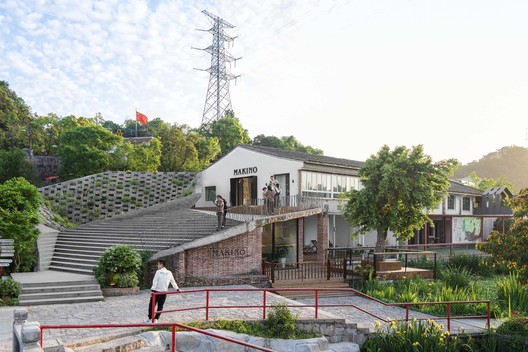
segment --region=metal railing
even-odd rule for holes
[[[199,333],[204,335],[213,337],[239,345],[257,350],[269,352],[274,352],[274,350],[252,344],[203,330],[185,325],[180,323],[144,323],[140,324],[102,324],[80,325],[41,325],[40,328],[41,333],[40,346],[43,347],[44,339],[44,330],[61,329],[80,329],[111,328],[123,328],[146,327],[150,327],[154,326],[161,327],[171,327],[171,352],[175,352],[177,347],[176,328],[179,328]]]
[[[203,306],[169,309],[157,311],[154,304],[152,306],[152,323],[156,314],[205,309],[205,320],[209,321],[210,310],[215,309],[260,309],[262,312],[262,319],[266,319],[266,309],[274,306],[267,304],[267,292],[313,292],[314,296],[314,304],[292,305],[286,303],[285,307],[300,309],[309,308],[314,308],[314,318],[319,319],[319,309],[326,307],[348,307],[353,308],[362,312],[381,321],[387,322],[387,317],[381,317],[354,304],[347,304],[343,303],[335,304],[323,304],[319,303],[319,292],[345,292],[362,297],[377,303],[386,307],[405,307],[405,318],[401,319],[391,319],[388,321],[403,321],[407,323],[410,321],[409,312],[411,306],[446,305],[446,317],[438,317],[412,318],[418,320],[425,320],[429,319],[438,320],[447,320],[447,331],[451,331],[451,324],[452,320],[473,319],[486,319],[486,327],[489,331],[491,327],[491,300],[427,302],[386,303],[352,288],[226,288],[200,289],[181,291],[173,291],[164,293],[152,292],[152,299],[155,303],[156,296],[162,294],[170,294],[205,293],[205,301]],[[211,293],[216,292],[249,292],[262,293],[262,304],[258,305],[213,305],[210,303],[211,299]],[[486,304],[486,315],[461,316],[452,316],[451,311],[451,306],[461,304]]]
[[[489,300],[474,301],[422,302],[386,303],[351,288],[232,288],[215,288],[213,289],[202,289],[179,291],[174,291],[162,293],[156,292],[151,293],[154,303],[157,295],[164,294],[170,295],[177,294],[205,293],[205,301],[203,306],[168,309],[157,311],[152,304],[152,324],[102,324],[80,325],[40,325],[41,334],[40,345],[44,344],[44,330],[61,329],[129,328],[138,327],[150,327],[154,326],[171,327],[172,333],[171,337],[172,341],[171,351],[176,351],[176,327],[181,328],[217,338],[247,347],[263,351],[272,351],[272,350],[192,327],[179,323],[153,323],[156,314],[196,310],[205,310],[205,320],[209,321],[210,311],[214,309],[258,309],[262,311],[262,319],[266,319],[267,308],[274,307],[267,303],[267,292],[314,292],[314,304],[294,305],[288,303],[285,307],[299,309],[314,308],[314,318],[319,319],[319,309],[327,307],[349,307],[366,314],[380,321],[402,321],[409,323],[410,306],[433,305],[446,305],[447,311],[447,317],[411,318],[419,320],[431,319],[436,320],[447,320],[447,331],[451,331],[451,324],[453,320],[472,319],[486,319],[485,329],[491,329],[491,309]],[[345,292],[359,296],[387,307],[405,307],[405,317],[401,319],[393,319],[387,320],[387,317],[382,317],[354,304],[341,303],[337,304],[320,304],[319,299],[320,292]],[[262,304],[248,305],[211,305],[211,294],[216,292],[253,292],[262,295]],[[474,316],[451,316],[451,306],[460,304],[486,304],[486,315]]]
[[[346,268],[343,268],[343,261],[328,261],[310,261],[300,262],[278,263],[263,261],[263,273],[270,278],[271,282],[273,283],[277,280],[299,280],[301,281],[315,279],[324,279],[329,280],[334,277],[343,277],[343,273]]]

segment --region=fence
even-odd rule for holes
[[[387,318],[375,314],[354,304],[320,304],[319,299],[320,292],[345,292],[362,297],[386,307],[405,307],[405,317],[401,319],[394,319],[390,321],[400,321],[409,322],[409,314],[411,306],[430,305],[447,305],[447,317],[432,317],[433,320],[447,320],[447,331],[451,330],[453,320],[472,319],[486,319],[486,324],[484,328],[490,329],[491,312],[489,300],[454,302],[418,302],[396,303],[386,303],[351,288],[276,288],[270,289],[248,288],[216,288],[212,289],[201,289],[162,293],[152,292],[153,303],[157,295],[164,294],[181,294],[204,293],[204,305],[200,306],[174,309],[167,309],[159,311],[155,310],[155,305],[152,306],[152,323],[154,323],[156,313],[167,313],[194,310],[205,310],[205,321],[209,320],[210,311],[214,309],[258,309],[262,311],[262,319],[266,319],[266,309],[272,307],[267,301],[268,292],[314,292],[314,304],[298,305],[286,305],[287,307],[300,309],[313,308],[315,320],[319,318],[319,309],[327,307],[348,307],[364,313],[380,321],[387,322]],[[176,351],[176,327],[214,337],[247,347],[263,351],[273,351],[263,347],[250,344],[178,323],[155,323],[157,324],[104,324],[82,325],[40,325],[40,345],[43,346],[44,340],[44,331],[54,329],[78,329],[152,327],[152,326],[171,327],[172,351]],[[216,292],[250,292],[262,294],[262,303],[253,305],[211,305],[211,295]],[[458,304],[486,304],[486,315],[476,316],[451,316],[451,307]],[[419,319],[432,319],[428,317]]]
[[[319,262],[315,261],[284,263],[276,263],[263,261],[263,273],[270,278],[271,282],[273,283],[277,280],[299,280],[301,281],[313,279],[324,279],[329,280],[333,277],[343,277],[343,273],[346,268],[342,266],[347,264],[340,261],[332,261],[328,260]]]

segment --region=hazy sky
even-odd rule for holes
[[[211,59],[206,52],[192,50],[191,46],[205,48],[211,44],[212,34],[195,30],[212,26],[202,11],[206,9],[236,26],[227,33],[238,37],[229,52],[244,58],[230,71],[243,76],[230,86],[233,109],[251,137],[261,134],[280,136],[294,135],[301,143],[323,149],[326,155],[363,161],[385,144],[392,146],[423,144],[426,152],[436,160],[454,157],[466,163],[506,145],[528,146],[528,1],[440,0],[379,0],[176,1],[0,0],[0,77],[39,114],[55,113],[59,115],[94,116],[96,112],[117,123],[133,118],[136,108],[151,118],[160,117],[166,121],[198,127],[201,122],[209,75],[193,68],[208,68]]]

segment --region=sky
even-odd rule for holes
[[[164,121],[197,127],[201,124],[209,77],[209,73],[193,69],[210,67],[210,54],[193,48],[205,48],[212,44],[212,34],[195,29],[210,29],[211,23],[201,11],[206,10],[236,26],[225,33],[238,37],[227,50],[234,56],[243,58],[229,68],[230,72],[241,76],[230,84],[232,108],[251,138],[257,135],[294,136],[302,144],[322,149],[325,155],[362,161],[375,154],[384,143],[392,147],[421,145],[435,161],[453,157],[466,164],[507,145],[528,146],[528,20],[528,1],[444,0],[222,0],[216,1],[192,0],[0,0],[0,76],[39,116],[51,113],[90,117],[100,112],[105,119],[120,123],[134,118],[136,109],[151,118],[159,117]]]

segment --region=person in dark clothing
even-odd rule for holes
[[[222,228],[226,227],[226,215],[228,210],[227,201],[221,196],[219,197],[223,200],[224,204],[223,212],[222,217]]]
[[[223,198],[219,195],[217,195],[214,203],[216,206],[216,212],[218,221],[217,226],[217,231],[220,231],[222,227],[224,210],[224,202]]]

